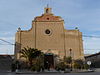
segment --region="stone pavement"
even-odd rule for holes
[[[32,73],[28,74],[28,73],[21,74],[17,74],[13,72],[14,73],[0,73],[0,75],[100,75],[100,72],[95,72],[83,73]]]
[[[46,70],[42,72],[38,72],[34,71],[36,72],[28,71],[17,71],[16,74],[45,74],[58,73],[82,73],[95,72],[91,70],[79,70],[67,71],[62,71],[50,70],[51,71]]]
[[[44,75],[53,74],[57,75],[62,74],[60,75],[69,74],[67,75],[72,74],[72,75],[75,74],[80,74],[78,75],[84,74],[88,74],[86,75],[90,74],[94,75],[92,74],[96,75],[94,74],[100,75],[97,73],[100,73],[100,69],[96,69],[96,71],[94,72],[89,71],[85,70],[76,70],[69,72],[70,71],[63,72],[65,71],[62,71],[51,70],[51,71],[46,70],[43,72],[36,72],[28,71],[22,70],[24,71],[18,71],[17,69],[17,72],[9,72],[11,71],[5,72],[0,72],[0,75],[14,75],[18,74],[23,75],[29,75],[34,74],[32,75],[38,74],[39,75],[44,74],[42,75],[46,74]]]

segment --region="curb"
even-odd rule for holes
[[[84,71],[74,72],[76,71],[68,72],[61,72],[57,71],[59,72],[14,72],[17,74],[44,74],[48,73],[46,74],[51,73],[87,73],[96,72],[94,71]]]
[[[41,74],[52,73],[62,73],[60,72],[14,72],[17,74]],[[64,72],[63,71],[63,73],[64,73]]]

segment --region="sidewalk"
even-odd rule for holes
[[[43,71],[38,72],[36,71],[18,71],[14,73],[19,74],[29,74],[36,73],[34,74],[45,73],[61,73],[59,71],[53,70],[47,71],[49,70],[45,70]]]
[[[45,70],[43,71],[39,71],[41,72],[33,71],[35,72],[31,71],[18,71],[14,73],[19,74],[38,74],[42,73],[40,74],[45,73],[81,73],[94,72],[90,70],[91,71],[87,70],[79,70],[67,71],[59,71],[53,70],[47,71],[49,70]]]
[[[96,73],[97,72],[100,72],[100,68],[95,68]]]

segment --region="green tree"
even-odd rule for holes
[[[30,68],[32,65],[33,59],[38,57],[42,54],[43,54],[40,50],[28,47],[27,48],[25,47],[20,51],[21,55],[20,57],[23,58],[21,57],[26,58],[26,61],[28,61]]]
[[[64,61],[68,64],[72,63],[72,57],[68,56],[70,57],[64,57]]]
[[[75,60],[74,61],[74,68],[78,69],[82,69],[84,67],[84,63],[83,60],[79,59]]]
[[[68,57],[64,57],[64,61],[66,64],[68,69],[69,67],[72,72],[72,66],[73,62],[72,61],[72,57],[70,56]]]
[[[63,62],[61,62],[57,64],[55,68],[55,69],[59,71],[60,70],[64,71],[66,68],[66,64]]]

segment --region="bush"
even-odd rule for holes
[[[43,72],[44,68],[43,61],[39,59],[41,59],[42,58],[37,58],[36,63],[35,61],[31,68],[32,71],[35,71],[40,72],[42,70]]]
[[[89,65],[88,64],[84,64],[84,69],[89,69]]]
[[[64,62],[60,62],[60,63],[56,65],[55,69],[58,71],[61,71],[59,70],[64,71],[65,71],[66,67],[68,67],[68,65],[64,65],[66,64]]]
[[[81,69],[81,65],[77,63],[74,63],[74,68],[77,69]]]
[[[31,68],[32,71],[38,71],[38,73],[41,69],[39,65],[34,64]]]
[[[74,61],[74,68],[79,69],[85,68],[84,67],[83,60],[79,59],[75,60]]]
[[[11,71],[14,72],[15,72],[16,69],[20,69],[20,64],[18,60],[17,61],[13,61],[11,65]]]

